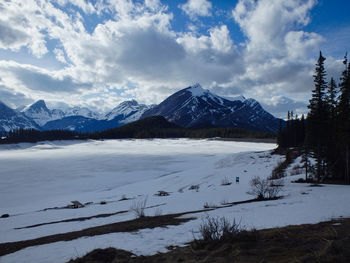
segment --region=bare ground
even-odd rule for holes
[[[129,252],[112,248],[94,250],[83,257],[68,262],[71,263],[122,263],[131,262],[136,263],[153,262],[157,263],[184,262],[266,262],[349,262],[350,256],[350,219],[341,219],[321,223],[293,226],[289,226],[282,228],[274,228],[250,232],[246,232],[234,240],[222,242],[202,244],[198,247],[198,242],[193,242],[185,247],[169,248],[171,252],[147,256],[136,256]]]

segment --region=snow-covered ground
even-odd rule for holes
[[[267,177],[282,157],[270,154],[275,144],[204,140],[160,140],[125,140],[49,142],[30,144],[0,145],[0,214],[10,213],[10,218],[0,218],[0,243],[32,239],[38,237],[84,229],[90,227],[128,220],[135,217],[131,211],[103,218],[94,218],[84,221],[59,223],[24,229],[14,229],[30,225],[128,210],[136,202],[147,199],[147,207],[145,215],[164,214],[202,209],[204,204],[217,205],[228,202],[247,200],[253,198],[246,193],[249,189],[249,180],[254,176]],[[183,245],[192,239],[205,215],[224,216],[230,220],[235,219],[248,228],[253,227],[257,229],[294,224],[314,223],[340,217],[350,217],[350,187],[331,185],[310,188],[304,184],[293,184],[289,181],[302,177],[297,169],[291,167],[287,174],[296,174],[285,179],[286,185],[282,194],[284,198],[279,200],[244,204],[191,215],[198,218],[178,226],[170,226],[166,228],[146,229],[131,233],[116,233],[76,239],[68,242],[60,242],[27,248],[0,258],[0,262],[65,262],[72,258],[83,255],[96,248],[115,247],[146,255],[164,251],[168,245]],[[93,202],[83,208],[75,209],[43,209],[66,206],[75,199],[82,203]],[[162,197],[153,195],[160,191],[167,191],[171,195]],[[228,186],[220,185],[225,178],[234,183]],[[199,185],[199,191],[188,189],[193,185]],[[240,183],[235,183],[236,176],[240,177]],[[119,202],[122,197],[131,199]],[[101,205],[100,201],[106,201],[106,205]]]

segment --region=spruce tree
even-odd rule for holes
[[[324,168],[325,164],[326,148],[324,142],[327,138],[327,116],[326,103],[325,92],[327,88],[327,84],[325,79],[326,73],[324,66],[324,61],[327,59],[321,55],[323,54],[320,52],[318,60],[316,64],[314,79],[315,88],[312,92],[312,97],[310,103],[308,107],[310,111],[308,115],[307,130],[307,141],[308,145],[313,152],[316,160],[316,168],[317,180],[319,181],[324,178]]]
[[[347,59],[347,55],[345,55],[343,63],[344,63],[345,67],[344,71],[343,71],[340,84],[339,83],[340,91],[339,102],[337,112],[338,110],[337,133],[339,142],[338,146],[341,153],[341,161],[343,169],[343,177],[346,183],[350,183],[350,173],[349,169],[350,155],[350,64]]]

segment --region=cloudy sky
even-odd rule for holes
[[[14,108],[32,103],[40,98],[46,100],[49,106],[77,105],[105,111],[128,99],[135,99],[142,103],[150,104],[159,103],[173,92],[199,82],[203,87],[223,96],[243,95],[254,98],[263,103],[264,107],[277,116],[284,116],[287,109],[303,113],[313,87],[312,75],[319,50],[327,57],[326,64],[328,75],[338,79],[343,67],[341,61],[346,51],[350,51],[350,0],[224,0],[217,1],[201,0],[97,0],[93,1],[81,0],[1,0],[0,5],[0,100]]]

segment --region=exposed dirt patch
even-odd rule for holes
[[[75,218],[68,219],[62,220],[54,221],[43,223],[31,225],[28,226],[15,228],[16,229],[20,229],[33,228],[46,225],[61,223],[74,222],[83,221],[92,219],[97,218],[102,218],[109,217],[115,215],[130,212],[127,210],[122,210],[124,211],[120,211],[112,213],[100,214],[92,216]]]
[[[343,220],[330,221],[312,225],[306,225],[292,226],[255,231],[255,233],[247,233],[235,240],[228,242],[221,242],[214,244],[209,244],[203,248],[197,248],[195,241],[186,247],[180,248],[175,248],[169,252],[152,256],[136,256],[129,252],[110,248],[103,250],[99,249],[93,251],[81,258],[69,261],[69,263],[80,263],[84,262],[105,263],[109,262],[114,263],[134,262],[135,263],[154,262],[158,263],[177,262],[286,262],[348,262],[350,255],[350,219],[341,219]]]

